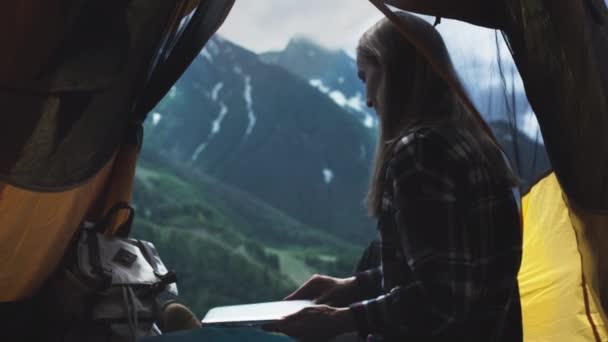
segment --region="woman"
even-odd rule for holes
[[[357,51],[359,76],[366,85],[367,105],[376,109],[380,123],[380,141],[368,198],[369,211],[377,219],[381,242],[382,266],[345,279],[316,275],[286,299],[314,299],[317,305],[287,317],[271,328],[303,340],[319,341],[350,331],[356,331],[372,340],[391,341],[522,341],[521,315],[517,279],[521,257],[522,237],[517,203],[512,191],[516,181],[502,153],[480,119],[464,106],[461,101],[421,54],[398,31],[390,21],[384,18],[362,36]],[[443,72],[456,77],[449,56],[441,37],[433,27],[418,17],[401,12],[398,16],[404,25],[424,42]]]

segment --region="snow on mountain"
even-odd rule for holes
[[[300,77],[308,81],[310,85],[326,95],[336,103],[358,118],[361,124],[368,128],[375,128],[377,124],[374,111],[366,106],[363,95],[365,91],[363,83],[358,79],[355,60],[343,51],[339,50],[329,50],[304,37],[294,37],[283,51],[263,53],[260,58],[267,63],[279,65]]]
[[[368,128],[373,128],[375,123],[375,118],[366,107],[366,104],[361,93],[357,92],[354,96],[348,97],[340,90],[332,90],[324,84],[323,80],[319,79],[310,79],[309,84],[331,98],[336,104],[349,111],[353,111],[364,115],[359,117],[363,125]],[[345,79],[341,76],[339,83],[343,84]]]
[[[244,97],[247,104],[247,110],[249,122],[248,123],[247,129],[245,133],[247,138],[251,134],[255,125],[256,121],[256,117],[253,108],[252,94],[251,76],[247,75],[244,75],[245,84]]]
[[[309,79],[309,84],[314,87],[318,89],[322,92],[322,93],[327,94],[331,91],[330,90],[327,86],[324,85],[322,80],[318,79],[311,79],[310,81]]]
[[[222,101],[220,103],[221,108],[217,118],[212,122],[211,132],[205,141],[204,141],[197,147],[192,155],[191,160],[193,161],[197,161],[201,153],[205,150],[209,143],[213,138],[216,135],[220,132],[221,128],[221,124],[225,117],[228,113],[228,108]]]
[[[217,101],[219,92],[223,87],[223,82],[218,82],[213,88],[211,92],[211,96],[213,100],[213,101]]]
[[[213,63],[213,58],[212,56],[207,49],[203,49],[200,54],[208,60],[208,62]]]
[[[262,62],[259,56],[215,35],[155,111],[163,114],[156,126],[153,121],[147,126],[146,149],[154,150],[179,163],[183,163],[223,182],[237,187],[310,226],[320,227],[352,241],[366,241],[374,235],[373,224],[367,215],[363,204],[375,142],[375,132],[366,127],[364,113],[354,114],[362,105],[357,93],[345,88],[337,88],[339,76],[333,77],[334,82],[328,83],[320,78],[317,87],[323,89],[327,87],[325,94],[308,81],[276,65]],[[309,57],[316,58],[320,52],[314,51]],[[349,234],[342,234],[346,226]]]
[[[152,122],[154,126],[158,125],[158,124],[162,118],[162,114],[158,113],[159,112],[156,112],[152,113]]]
[[[330,184],[332,181],[334,177],[333,171],[329,169],[325,168],[322,170],[324,181],[326,184]]]

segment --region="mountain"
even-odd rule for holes
[[[279,66],[265,63],[255,54],[216,36],[212,39],[171,91],[155,109],[145,127],[146,135],[144,149],[154,151],[171,160],[189,166],[221,181],[236,187],[300,221],[348,241],[363,244],[376,234],[372,220],[367,217],[363,202],[366,191],[370,166],[375,147],[376,131],[365,126],[363,121],[311,86],[308,81],[296,76]]]
[[[264,53],[260,55],[261,60],[267,63],[281,66],[286,70],[303,79],[329,97],[335,102],[355,116],[369,128],[377,127],[377,122],[374,111],[366,106],[365,99],[365,89],[363,83],[359,80],[355,60],[342,50],[333,50],[322,47],[307,37],[296,37],[291,39],[284,50]]]
[[[283,51],[257,55],[215,35],[188,70],[154,111],[146,125],[146,143],[144,147],[242,190],[303,223],[315,227],[347,241],[364,245],[374,234],[374,224],[366,215],[363,204],[377,132],[375,116],[363,104],[363,84],[357,77],[355,61],[343,51],[326,49],[308,39],[299,37],[292,39]],[[512,160],[519,162],[524,183],[528,184],[549,168],[544,147],[520,132],[515,136],[496,118],[503,118],[507,103],[514,104],[520,114],[530,109],[523,93],[519,92],[509,99],[499,86],[475,89],[473,97],[487,117]],[[521,151],[519,159],[512,148],[514,140]]]
[[[536,142],[532,132],[513,131],[505,120],[514,109],[517,114],[518,125],[525,125],[532,112],[523,88],[506,89],[515,79],[513,67],[506,71],[504,85],[499,78],[492,82],[484,82],[472,83],[478,77],[488,77],[487,67],[482,63],[473,64],[459,71],[469,77],[464,78],[469,81],[466,86],[473,101],[493,130],[502,146],[522,178],[523,188],[527,189],[533,181],[550,169],[550,165],[541,137]],[[364,86],[357,76],[356,62],[342,50],[330,50],[305,37],[294,37],[289,42],[284,50],[261,54],[260,58],[267,63],[280,66],[309,83],[353,114],[360,114],[359,118],[364,121],[369,120],[368,127],[377,128],[377,121],[369,119],[376,116],[373,111],[365,106],[363,100]]]

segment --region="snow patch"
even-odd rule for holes
[[[318,79],[310,79],[309,82],[310,85],[319,90],[323,93],[325,94],[329,93],[330,89],[326,86],[324,84],[322,80]]]
[[[191,159],[193,162],[198,160],[198,158],[203,151],[205,150],[208,145],[208,141],[205,141],[199,145],[194,152],[191,158]]]
[[[330,184],[333,180],[334,176],[333,171],[327,168],[324,168],[322,171],[323,176],[325,184]]]
[[[363,100],[363,95],[359,92],[355,95],[349,98],[346,97],[341,91],[337,90],[330,91],[330,89],[324,84],[322,80],[318,79],[310,79],[309,84],[323,93],[328,95],[334,102],[344,109],[348,109],[356,111],[365,114],[362,124],[366,127],[370,128],[374,127],[374,117],[368,113],[365,109],[366,104]]]
[[[363,99],[363,96],[358,92],[357,94],[349,99],[348,100],[348,105],[352,108],[356,110],[361,112],[365,112],[366,103]]]
[[[338,79],[338,83],[341,84],[343,84],[345,82],[345,78],[343,77],[339,77]]]
[[[209,49],[209,50],[212,54],[216,56],[219,55],[220,51],[220,50],[218,46],[213,39],[209,41],[207,45]]]
[[[197,161],[200,155],[207,147],[209,143],[215,135],[219,133],[221,129],[221,124],[228,112],[228,109],[224,102],[220,102],[220,108],[221,106],[220,112],[218,116],[212,123],[211,131],[208,136],[206,140],[201,143],[195,150],[191,157],[191,161]]]
[[[212,90],[211,95],[211,97],[213,101],[217,101],[220,90],[222,89],[224,85],[223,82],[218,82],[220,83],[216,84]]]
[[[360,93],[357,93],[354,97],[347,98],[341,91],[335,90],[331,92],[330,91],[329,95],[337,104],[344,108],[350,108],[360,112],[364,112],[364,104]]]
[[[346,107],[348,101],[342,92],[335,90],[331,92],[330,91],[329,95],[334,101],[336,103],[342,107]]]
[[[246,136],[250,135],[256,123],[256,117],[253,108],[252,94],[251,76],[247,75],[244,76],[245,82],[244,99],[245,99],[247,106],[249,123],[246,132]]]
[[[256,123],[256,116],[253,110],[253,104],[251,92],[252,92],[251,79],[251,75],[244,74],[243,69],[237,65],[233,67],[233,71],[235,74],[242,75],[244,80],[244,92],[243,96],[247,106],[249,123],[245,133],[245,138],[247,138],[251,133]]]
[[[367,113],[365,113],[365,118],[363,122],[363,125],[368,128],[372,128],[374,127],[374,123],[375,121],[373,116]]]
[[[212,56],[207,49],[208,48],[204,48],[201,52],[200,54],[210,63],[213,63],[213,58]]]
[[[225,117],[228,112],[228,109],[226,105],[222,102],[221,101],[220,106],[221,108],[218,116],[212,123],[212,127],[211,134],[212,136],[218,134],[221,129],[221,124]]]
[[[176,86],[172,86],[170,90],[168,95],[170,99],[171,98],[174,98],[177,94],[177,88]]]
[[[359,156],[360,160],[364,160],[366,158],[367,154],[367,150],[365,145],[361,144],[360,147],[360,152]]]
[[[152,115],[152,123],[154,126],[158,125],[158,124],[162,118],[162,114],[158,113],[159,112],[154,112]]]

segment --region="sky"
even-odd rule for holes
[[[341,48],[348,51],[353,50],[360,35],[368,27],[381,18],[381,14],[366,0],[237,0],[232,11],[220,31],[222,35],[256,52],[262,52],[282,49],[293,35],[305,35],[330,48]]]
[[[329,49],[343,49],[353,57],[359,37],[372,25],[384,16],[367,0],[237,0],[232,11],[219,31],[220,35],[248,49],[258,53],[283,49],[293,36],[307,36]],[[488,77],[489,72],[495,72],[496,48],[495,31],[452,20],[444,20],[437,28],[443,36],[457,68],[467,84],[471,78],[478,85],[485,85],[498,81],[498,77]],[[503,41],[499,39],[501,46],[501,58],[509,64],[512,59]],[[524,85],[518,80],[515,87],[522,89]],[[425,17],[429,21],[433,22],[435,18]]]
[[[343,49],[353,57],[359,37],[372,25],[384,16],[367,0],[236,0],[234,7],[218,33],[233,42],[257,53],[283,49],[293,36],[307,36],[329,49]],[[436,27],[442,35],[461,78],[469,87],[495,85],[498,81],[496,59],[497,53],[495,31],[452,20],[444,20]],[[512,58],[500,36],[499,39],[501,58],[507,70],[513,68]],[[526,133],[535,135],[536,125],[535,118],[530,118]],[[523,84],[518,76],[515,81],[516,89],[523,90]],[[434,18],[425,17],[429,22],[434,22]]]
[[[255,52],[263,52],[283,49],[292,36],[303,35],[311,38],[328,48],[343,49],[353,56],[358,39],[365,30],[382,18],[382,14],[367,0],[236,0],[233,9],[219,33],[225,37]],[[438,28],[449,45],[474,47],[473,54],[487,60],[495,55],[495,47],[487,42],[489,37],[493,39],[494,31],[445,19]],[[429,21],[435,20],[427,17]]]

